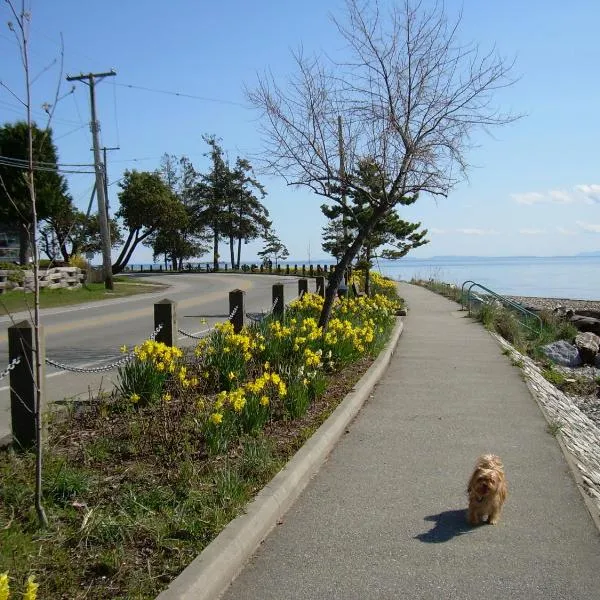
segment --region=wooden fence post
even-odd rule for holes
[[[276,284],[272,286],[273,313],[276,318],[281,321],[284,315],[284,288],[283,284]]]
[[[324,276],[318,276],[315,278],[316,286],[316,293],[322,297],[324,298],[325,296],[325,280]]]
[[[17,445],[23,448],[30,448],[36,445],[36,429],[35,408],[36,393],[35,370],[34,331],[30,323],[25,320],[8,328],[9,362],[20,356],[20,361],[10,372],[11,423],[13,440]],[[40,332],[41,346],[39,350],[42,363],[42,381],[38,383],[42,389],[41,399],[44,398],[43,390],[45,365],[45,353],[44,334],[42,329]],[[39,408],[41,414],[44,408],[42,404]]]
[[[233,325],[235,333],[239,333],[242,329],[244,325],[245,308],[244,303],[245,292],[240,289],[234,289],[229,294],[229,309],[230,321]]]
[[[301,298],[304,294],[308,293],[308,280],[305,278],[300,278],[302,279],[298,279],[298,294]]]
[[[162,324],[162,328],[155,338],[156,342],[161,342],[169,346],[176,346],[177,338],[176,302],[169,299],[164,299],[154,304],[154,325],[155,329]]]

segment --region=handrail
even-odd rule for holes
[[[467,302],[467,308],[470,315],[471,311],[471,292],[474,287],[480,288],[490,295],[506,305],[523,314],[527,318],[532,318],[538,321],[539,325],[539,331],[542,331],[543,327],[543,322],[539,315],[525,308],[521,305],[505,297],[478,283],[471,280],[467,280],[462,284],[461,291],[461,307],[463,304],[464,290],[465,284],[471,284],[468,289],[466,294]],[[527,322],[522,321],[523,326],[535,332],[535,329],[527,324]]]

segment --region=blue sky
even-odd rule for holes
[[[130,1],[32,0],[31,58],[35,75],[59,54],[60,33],[64,38],[64,74],[116,69],[118,76],[104,80],[96,89],[102,144],[121,148],[109,154],[110,201],[113,210],[118,206],[118,181],[125,169],[157,169],[162,153],[188,156],[199,170],[209,169],[201,136],[206,133],[220,137],[232,163],[238,155],[251,158],[262,149],[256,114],[246,104],[243,85],[253,86],[257,73],[269,69],[282,78],[293,69],[290,52],[301,44],[306,51],[338,53],[343,46],[328,15],[343,13],[342,0],[306,0],[302,2],[274,2],[270,0],[209,2],[184,0],[134,2]],[[469,180],[458,185],[446,199],[422,196],[414,206],[403,208],[402,217],[420,222],[430,230],[430,244],[416,250],[411,256],[456,255],[568,255],[600,249],[600,167],[598,137],[600,129],[597,24],[600,20],[600,3],[595,0],[577,0],[566,5],[563,0],[506,0],[502,2],[446,0],[450,14],[463,7],[462,37],[516,58],[517,84],[497,96],[500,106],[526,115],[514,124],[475,137],[479,146],[469,154]],[[323,201],[308,190],[292,189],[276,178],[260,176],[268,191],[266,201],[276,231],[295,259],[322,257],[320,234],[324,220],[318,207]],[[88,87],[80,83],[57,106],[53,128],[61,163],[91,163]],[[19,94],[23,88],[17,48],[7,27],[8,10],[3,1],[0,7],[0,79]],[[33,87],[35,107],[52,100],[59,72],[55,65],[40,76]],[[78,206],[85,210],[94,181],[92,174],[69,177],[70,190]],[[7,89],[0,88],[0,122],[16,120],[24,113]],[[133,262],[150,262],[151,250],[143,247],[134,254]],[[253,260],[261,244],[251,244],[244,248],[243,260]],[[136,86],[197,96],[190,98],[127,87]],[[63,78],[61,93],[69,92],[71,86]]]

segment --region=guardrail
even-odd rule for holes
[[[523,317],[520,321],[524,327],[535,332],[541,332],[543,329],[543,322],[539,315],[525,308],[521,305],[472,280],[466,280],[461,287],[461,307],[465,309],[465,304],[470,315],[471,311],[472,300],[475,298],[483,303],[488,303],[488,299],[481,295],[475,295],[472,290],[478,288],[484,291],[486,296],[490,296],[521,315]],[[530,325],[531,321],[537,322],[537,328]],[[465,294],[465,286],[469,286]]]

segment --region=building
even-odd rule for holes
[[[19,234],[17,228],[12,227],[0,224],[0,262],[19,262],[19,252],[20,248],[19,241]]]

